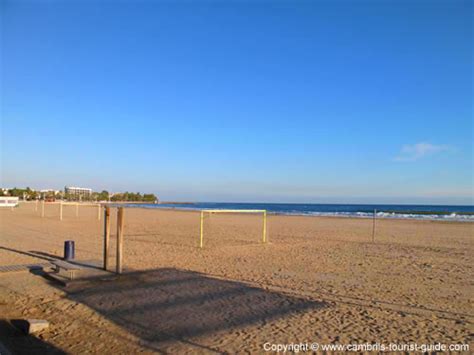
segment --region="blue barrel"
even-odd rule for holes
[[[67,260],[74,260],[75,256],[75,242],[71,240],[67,240],[69,241],[65,241],[64,246],[64,259]]]

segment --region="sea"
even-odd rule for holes
[[[373,218],[375,213],[376,218],[401,219],[433,220],[474,222],[474,206],[430,205],[364,204],[315,204],[263,203],[197,202],[195,203],[168,203],[146,204],[124,204],[128,207],[133,207],[165,209],[195,210],[218,209],[231,209],[235,210],[244,209],[250,209],[267,210],[268,214],[291,215],[318,216],[362,218]]]

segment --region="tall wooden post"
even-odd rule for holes
[[[60,206],[59,217],[60,221],[62,221],[63,213],[63,205],[61,200],[60,202]]]
[[[110,208],[105,206],[104,211],[104,240],[103,261],[103,266],[104,270],[108,270],[108,251],[109,247],[110,231]]]
[[[42,200],[42,208],[41,217],[43,218],[45,214],[45,200]]]
[[[121,275],[122,271],[122,265],[123,245],[123,241],[124,219],[124,210],[123,206],[118,208],[117,217],[117,244],[116,265],[116,273]]]

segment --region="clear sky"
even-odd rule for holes
[[[473,1],[123,1],[2,1],[1,6],[1,171],[3,187],[63,188],[65,184],[91,187],[96,190],[153,192],[164,200],[220,201],[418,203],[472,204],[474,192],[473,139]]]

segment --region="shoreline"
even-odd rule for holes
[[[452,214],[448,213],[443,214],[439,213],[425,214],[427,212],[417,213],[396,214],[395,212],[377,212],[376,219],[391,220],[404,220],[438,222],[446,222],[453,223],[457,222],[466,223],[474,223],[474,214],[468,213],[460,213],[451,218]],[[373,213],[329,212],[310,212],[306,213],[288,212],[276,212],[267,210],[267,215],[280,216],[293,216],[319,218],[332,218],[357,219],[374,219]],[[159,207],[139,206],[139,204],[131,204],[127,207],[134,208],[153,209],[169,211],[198,212],[209,208],[176,207],[172,207],[168,206],[164,207]],[[116,203],[126,208],[129,203]],[[463,217],[459,218],[459,216],[467,216]],[[430,216],[434,216],[431,219]]]

